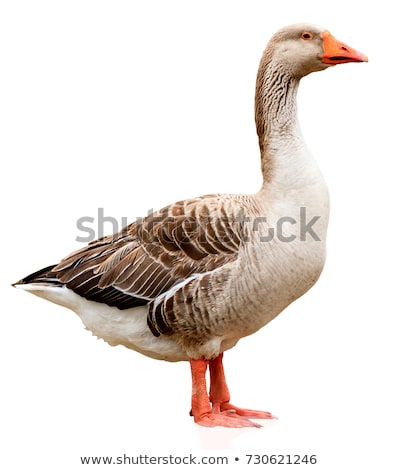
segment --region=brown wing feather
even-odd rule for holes
[[[236,214],[236,199],[232,196],[222,196],[213,195],[174,203],[132,224],[118,234],[102,238],[71,254],[52,269],[58,279],[79,294],[90,299],[114,305],[122,309],[136,303],[141,304],[149,302],[191,276],[212,271],[236,259],[240,243],[243,238],[243,227]]]

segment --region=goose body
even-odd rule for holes
[[[245,417],[272,418],[270,413],[237,408],[230,404],[222,364],[222,355],[242,338],[256,332],[314,285],[323,268],[329,211],[329,195],[324,179],[301,134],[296,111],[296,94],[300,79],[312,71],[322,70],[336,63],[367,61],[366,57],[336,40],[326,31],[314,25],[301,24],[284,28],[274,35],[263,54],[258,73],[256,91],[256,123],[260,146],[263,184],[259,191],[250,195],[208,195],[172,204],[125,228],[122,232],[98,240],[64,258],[59,264],[43,269],[19,281],[15,286],[75,311],[87,329],[112,345],[122,345],[152,358],[170,361],[190,361],[193,381],[192,412],[196,422],[203,425],[246,426],[257,425]],[[210,395],[206,393],[205,372],[210,369]]]

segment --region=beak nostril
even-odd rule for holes
[[[341,46],[341,49],[347,52],[348,52],[348,50],[345,46]]]

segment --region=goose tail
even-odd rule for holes
[[[55,287],[57,286],[62,287],[64,284],[58,280],[56,274],[52,270],[57,265],[52,265],[35,272],[12,284],[13,287],[20,288],[27,290],[25,286],[25,288],[22,286],[33,285],[45,285]]]

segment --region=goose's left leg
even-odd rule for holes
[[[231,416],[236,415],[254,418],[267,419],[276,419],[271,413],[264,411],[260,411],[240,408],[235,406],[230,403],[230,394],[226,382],[222,360],[223,356],[222,353],[217,357],[209,361],[210,377],[210,402],[212,403],[213,413],[223,413]]]

